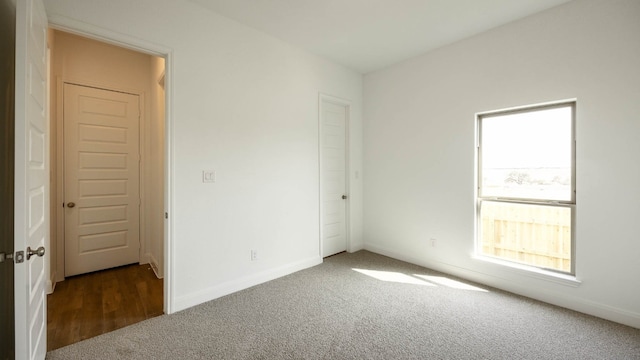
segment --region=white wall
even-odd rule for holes
[[[351,121],[351,172],[361,171],[361,123],[362,79],[361,75],[210,12],[190,2],[169,0],[112,1],[90,0],[47,0],[46,7],[51,21],[124,36],[171,49],[169,114],[172,160],[171,169],[172,207],[170,211],[172,258],[170,262],[171,311],[176,311],[225,294],[320,262],[319,250],[318,97],[319,92],[347,99],[353,102]],[[351,176],[352,251],[362,247],[361,224],[362,181]],[[217,183],[203,185],[201,171],[212,168],[217,174]],[[260,260],[250,262],[250,249],[258,249]]]
[[[364,235],[368,249],[441,270],[497,287],[634,326],[640,328],[640,186],[640,37],[640,2],[636,0],[605,1],[579,0],[504,26],[366,76],[364,80],[365,116],[364,132],[365,210]],[[576,274],[581,284],[576,286],[566,282],[556,282],[474,259],[474,161],[475,113],[485,111],[577,97],[577,147]],[[430,248],[429,238],[438,239],[436,248]]]

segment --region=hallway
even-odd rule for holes
[[[54,293],[48,296],[47,352],[49,351],[105,333],[163,314],[163,280],[157,278],[148,264],[140,265],[135,264],[102,271],[70,277],[64,281],[57,283]]]

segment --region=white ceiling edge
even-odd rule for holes
[[[438,48],[571,1],[569,0],[274,0],[189,0],[221,15],[275,37],[363,74],[378,70]]]

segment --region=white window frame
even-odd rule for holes
[[[476,218],[475,253],[477,257],[490,259],[493,263],[509,265],[520,268],[529,269],[534,272],[547,271],[558,274],[576,276],[576,238],[575,234],[576,204],[576,113],[577,103],[575,99],[539,104],[501,110],[478,113],[476,115]],[[482,159],[482,119],[491,117],[539,111],[566,107],[570,107],[572,115],[571,124],[571,196],[570,200],[550,200],[500,196],[485,196],[481,193],[483,188]],[[558,269],[542,267],[482,253],[482,235],[481,208],[483,201],[532,205],[541,205],[570,208],[571,214],[571,249],[570,253],[571,259],[570,273]]]

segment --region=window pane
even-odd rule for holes
[[[571,229],[571,207],[508,203],[502,202],[482,201],[480,211],[480,254],[543,268],[551,269],[564,272],[571,273],[571,246],[572,242]]]
[[[481,186],[480,193],[482,197],[499,197],[528,199],[572,201],[572,106],[500,115],[486,115],[481,118]]]

